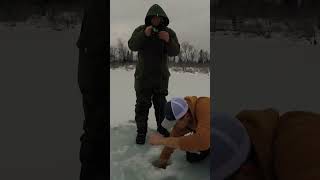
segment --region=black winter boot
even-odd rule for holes
[[[137,133],[136,140],[136,144],[140,144],[141,145],[145,144],[146,136],[146,134],[144,133]]]

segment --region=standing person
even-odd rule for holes
[[[80,180],[98,180],[107,179],[107,164],[109,164],[107,157],[109,150],[109,143],[107,143],[107,138],[109,134],[109,127],[107,121],[109,117],[109,90],[108,83],[109,71],[107,59],[108,34],[107,33],[108,26],[107,7],[106,0],[87,0],[85,6],[85,10],[80,35],[76,45],[79,49],[78,82],[81,93],[85,119],[84,118],[83,129],[84,131],[81,137],[80,157],[81,165]]]
[[[168,27],[169,19],[163,9],[159,5],[155,4],[148,10],[145,20],[145,24],[136,28],[128,42],[128,47],[133,51],[138,51],[138,57],[139,57],[135,73],[135,81],[134,85],[136,93],[135,118],[137,130],[136,144],[145,144],[145,140],[148,126],[147,123],[149,110],[153,103],[155,111],[155,115],[157,123],[157,131],[164,136],[169,136],[169,132],[160,125],[164,118],[164,109],[166,102],[166,97],[168,94],[168,85],[170,73],[168,66],[168,56],[177,56],[180,51],[180,45],[174,31]]]
[[[165,169],[168,164],[170,158],[175,149],[178,149],[186,152],[186,160],[191,163],[196,163],[201,161],[205,159],[210,153],[210,97],[204,97],[188,96],[184,98],[172,98],[166,105],[165,113],[166,119],[163,123],[165,127],[169,128],[174,125],[174,126],[171,132],[170,137],[163,137],[158,134],[154,134],[150,136],[149,141],[150,145],[163,145],[165,146],[162,151],[159,159],[152,163],[154,166]]]

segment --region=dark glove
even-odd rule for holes
[[[152,164],[153,166],[159,168],[166,169],[166,168],[168,164],[169,163],[165,160],[160,160],[158,159],[152,162]]]
[[[158,132],[165,137],[169,137],[170,135],[169,131],[167,129],[160,125],[157,129]]]

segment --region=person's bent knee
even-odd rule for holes
[[[196,153],[186,152],[186,160],[190,163],[195,163],[200,162],[206,158],[208,156],[209,152],[210,151],[205,151],[203,152],[198,153],[200,154]]]

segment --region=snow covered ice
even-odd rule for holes
[[[208,158],[203,162],[199,164],[191,164],[186,161],[184,152],[176,149],[171,158],[171,164],[165,170],[156,168],[152,166],[151,162],[159,157],[163,146],[152,146],[147,143],[143,146],[135,144],[136,128],[134,121],[135,93],[133,86],[134,80],[134,70],[127,71],[123,69],[115,69],[111,71],[111,80],[110,84],[111,90],[111,137],[110,164],[111,180],[125,180],[129,179],[136,180],[147,180],[151,179],[156,180],[192,180],[196,179],[203,180],[208,180],[210,176],[210,163]],[[189,73],[175,72],[171,71],[171,76],[169,84],[169,94],[166,99],[177,96],[183,97],[188,95],[203,96],[210,96],[210,79],[209,74],[195,73],[197,74]],[[149,127],[148,134],[155,132],[156,124],[153,107],[149,110]]]
[[[181,151],[176,150],[173,154],[171,158],[171,163],[165,170],[156,168],[152,166],[151,162],[159,157],[162,148],[158,147],[152,147],[148,144],[142,146],[140,145],[136,145],[135,142],[136,129],[135,125],[123,125],[121,126],[112,128],[110,134],[111,134],[110,167],[111,167],[110,171],[112,180],[126,180],[130,179],[135,180],[147,180],[151,179],[158,180],[195,180],[193,179],[209,180],[210,174],[209,170],[210,166],[209,158],[202,162],[198,164],[191,164],[187,162],[185,158],[185,154]],[[150,128],[148,134],[156,131]]]

